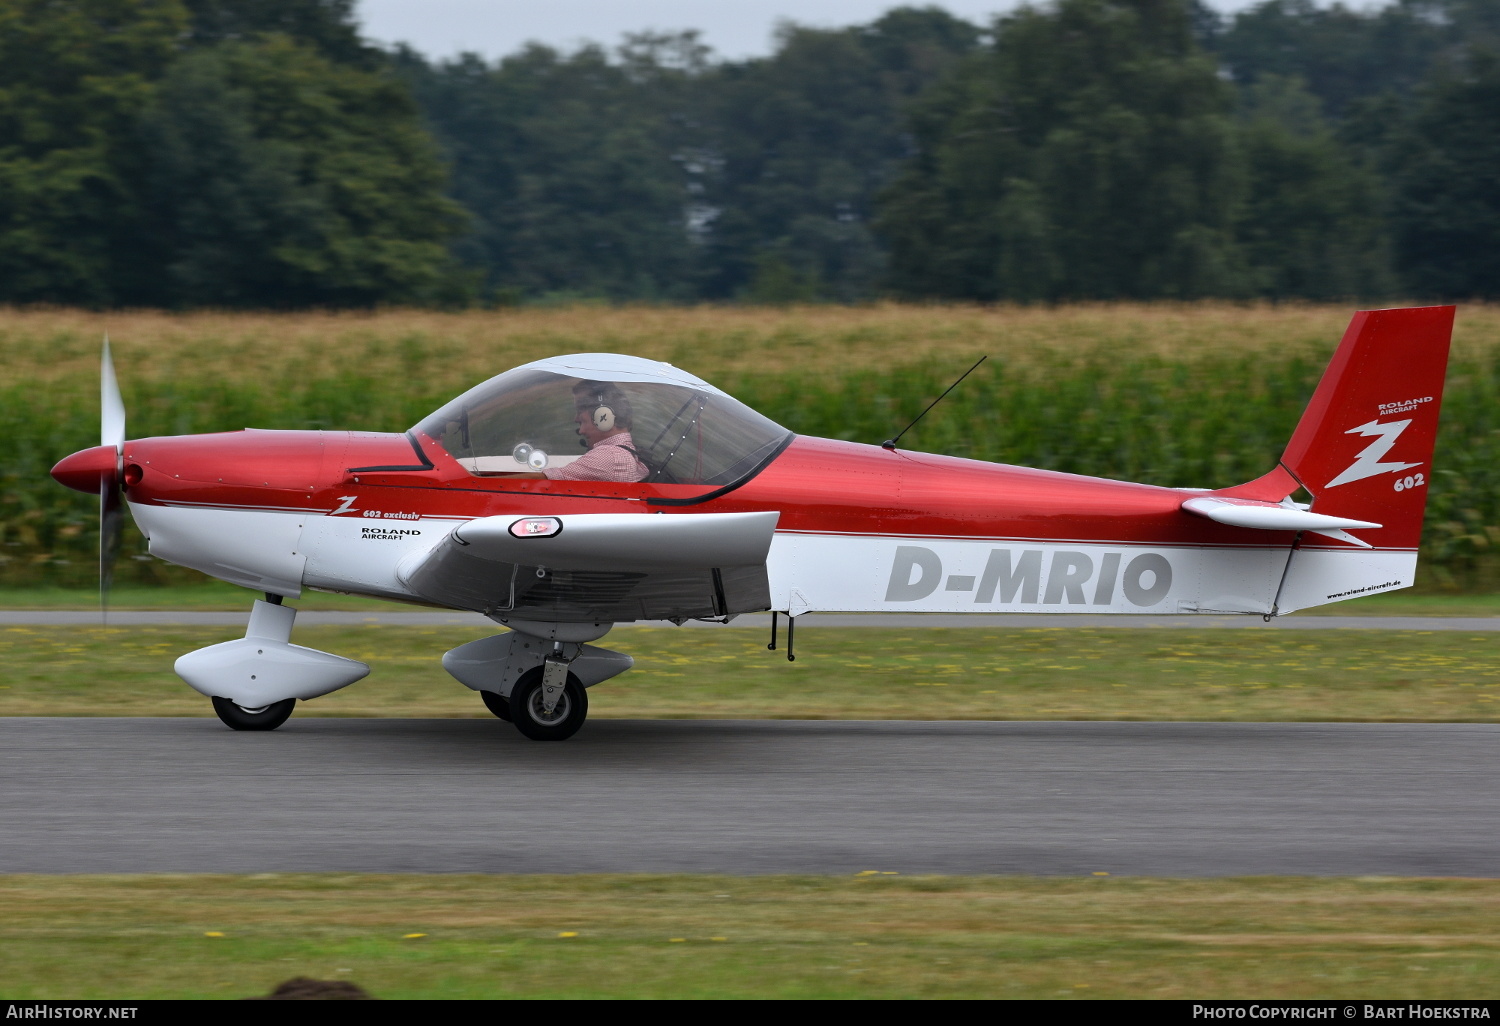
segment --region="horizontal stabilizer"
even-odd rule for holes
[[[1199,496],[1184,501],[1180,507],[1189,513],[1231,526],[1263,530],[1292,531],[1309,531],[1367,547],[1368,543],[1344,533],[1345,529],[1380,528],[1382,524],[1314,513],[1297,507],[1256,500]]]
[[[579,514],[542,517],[495,516],[473,520],[455,529],[451,538],[473,555],[493,561],[565,570],[654,571],[761,565],[766,561],[779,513],[769,512],[705,514]]]

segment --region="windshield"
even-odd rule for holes
[[[733,484],[755,469],[785,442],[791,432],[708,384],[669,365],[631,357],[589,354],[540,361],[503,373],[466,392],[419,423],[415,429],[440,443],[470,473],[481,476],[534,471],[551,478],[717,485]]]

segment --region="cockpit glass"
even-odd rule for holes
[[[629,481],[720,486],[735,483],[757,468],[788,439],[790,432],[718,390],[678,371],[679,380],[630,380],[654,376],[646,373],[610,373],[604,368],[582,368],[574,375],[532,364],[506,372],[466,392],[419,423],[415,429],[440,443],[470,473],[483,476],[541,470],[548,478]]]

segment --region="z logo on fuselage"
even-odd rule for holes
[[[1365,436],[1377,436],[1375,440],[1357,455],[1353,463],[1324,486],[1332,487],[1361,480],[1386,473],[1395,472],[1422,465],[1420,463],[1378,462],[1394,447],[1399,436],[1411,423],[1411,419],[1384,423],[1373,421],[1348,430],[1345,434],[1357,434]]]

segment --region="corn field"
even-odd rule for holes
[[[109,332],[133,437],[256,427],[401,431],[470,385],[519,363],[563,352],[614,351],[666,360],[706,378],[798,433],[878,443],[904,426],[982,354],[988,360],[902,440],[905,448],[1174,486],[1221,487],[1257,476],[1273,466],[1352,312],[1350,306],[1096,305],[1059,307],[584,308],[454,313],[393,311],[365,314],[99,314],[69,310],[0,310],[0,438],[0,585],[92,584],[96,575],[97,502],[53,483],[47,469],[62,456],[98,442],[99,341]],[[1500,574],[1500,307],[1460,309],[1424,534],[1424,589],[1483,590]],[[144,583],[192,580],[197,576],[150,559],[132,528],[116,578]]]

